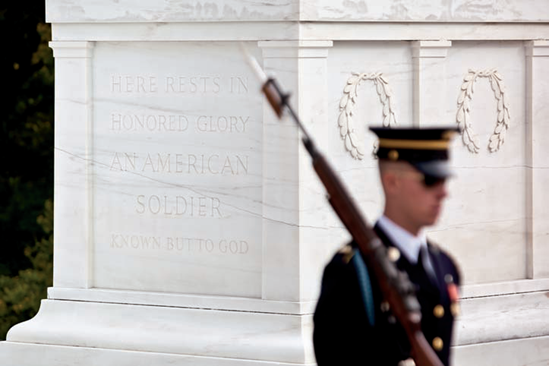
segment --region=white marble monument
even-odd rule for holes
[[[12,328],[0,346],[0,364],[9,366],[176,365],[184,366],[315,365],[311,324],[324,264],[349,237],[327,203],[294,124],[278,121],[258,90],[260,86],[240,53],[240,41],[292,95],[291,102],[372,223],[381,212],[382,203],[369,125],[431,126],[456,124],[463,128],[463,135],[454,142],[453,161],[459,176],[450,185],[451,195],[440,223],[428,235],[455,255],[463,270],[462,315],[457,324],[454,365],[549,365],[549,201],[544,192],[549,183],[549,108],[549,2],[542,0],[470,0],[434,2],[429,0],[371,1],[312,0],[268,1],[47,0],[47,21],[52,23],[56,78],[54,283],[35,318]]]

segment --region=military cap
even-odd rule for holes
[[[379,138],[379,147],[376,154],[379,159],[394,161],[405,161],[409,163],[426,176],[437,178],[446,178],[452,176],[452,171],[448,162],[449,156],[449,148],[452,137],[460,131],[457,127],[437,128],[395,128],[371,127],[370,130],[374,132]]]

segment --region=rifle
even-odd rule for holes
[[[358,249],[368,268],[373,271],[386,301],[394,316],[404,329],[411,345],[411,355],[418,366],[444,366],[430,346],[421,330],[421,312],[420,305],[415,294],[414,286],[409,279],[407,274],[399,270],[388,254],[387,249],[364,218],[345,187],[327,161],[323,155],[319,152],[309,134],[289,103],[289,95],[282,91],[275,79],[268,78],[255,59],[249,55],[242,45],[242,50],[246,54],[248,62],[262,84],[262,90],[275,113],[280,120],[285,110],[289,113],[302,132],[302,141],[312,160],[312,166],[326,189],[328,201],[353,238],[353,245]]]

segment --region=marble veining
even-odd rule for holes
[[[367,127],[386,124],[438,126],[469,122],[479,142],[475,155],[457,138],[452,145],[452,159],[457,175],[448,184],[449,195],[441,221],[428,232],[429,239],[447,248],[461,266],[463,279],[463,314],[457,326],[455,364],[516,366],[547,363],[547,271],[549,219],[545,191],[549,183],[547,148],[549,141],[547,98],[549,1],[541,0],[388,0],[165,0],[47,0],[47,18],[52,24],[56,70],[55,223],[54,284],[36,317],[11,329],[6,342],[0,342],[0,359],[9,366],[69,365],[92,366],[96,364],[206,366],[315,365],[311,341],[313,312],[324,264],[350,237],[330,207],[293,123],[277,119],[259,92],[260,87],[237,49],[240,40],[289,93],[295,109],[372,224],[382,212],[383,204],[376,163],[369,152],[376,140]]]

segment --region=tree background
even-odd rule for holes
[[[24,1],[3,2],[0,6],[0,34],[4,34],[0,56],[0,231],[1,236],[0,247],[0,340],[4,340],[7,332],[13,325],[33,317],[40,307],[40,300],[46,297],[47,287],[52,286],[53,230],[53,160],[54,124],[53,113],[54,83],[52,52],[48,45],[51,35],[50,26],[45,23],[45,0],[28,0]]]

